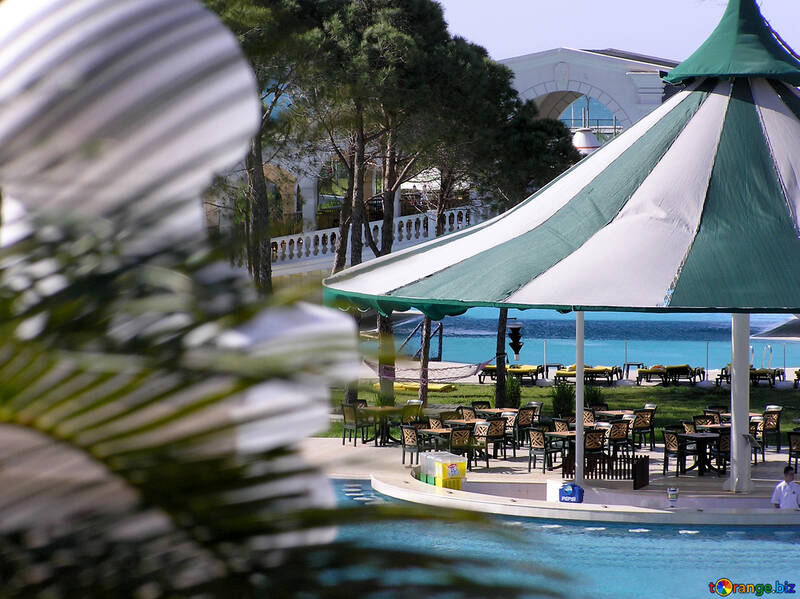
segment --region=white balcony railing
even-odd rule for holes
[[[334,228],[311,231],[273,238],[271,242],[273,269],[280,271],[283,266],[295,266],[302,267],[291,271],[311,270],[319,263],[321,268],[334,258],[338,244],[339,228]],[[393,224],[394,240],[393,249],[399,249],[420,243],[435,237],[435,210],[423,213],[395,218]],[[483,220],[473,208],[463,207],[445,211],[446,233],[457,231]],[[384,221],[371,221],[370,226],[373,237],[379,245]],[[364,245],[364,260],[374,257],[369,247]],[[308,262],[308,268],[301,268]]]

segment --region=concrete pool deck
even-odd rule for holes
[[[300,443],[301,451],[308,461],[323,468],[331,478],[370,480],[375,491],[397,499],[434,506],[464,509],[502,515],[539,518],[651,524],[698,525],[800,525],[800,513],[774,509],[770,503],[772,490],[782,476],[787,457],[786,450],[779,454],[772,449],[766,452],[767,461],[751,467],[755,490],[748,494],[733,494],[723,489],[727,476],[708,475],[700,478],[695,473],[674,477],[674,461],[671,475],[663,476],[663,449],[640,452],[650,456],[650,486],[633,492],[631,481],[586,481],[584,504],[570,504],[547,501],[547,484],[559,486],[562,481],[560,470],[542,474],[541,470],[527,473],[527,449],[517,452],[517,458],[491,460],[489,469],[479,465],[469,472],[462,491],[438,488],[413,479],[407,455],[405,465],[401,465],[401,448],[397,446],[386,447],[342,445],[341,438],[310,438]],[[667,508],[666,491],[667,487],[679,487],[678,508]]]

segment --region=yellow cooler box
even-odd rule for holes
[[[463,479],[466,475],[466,468],[467,462],[466,458],[450,454],[447,456],[440,457],[441,461],[438,459],[434,461],[434,477],[437,479]],[[437,482],[437,486],[441,486]]]
[[[463,478],[438,478],[438,477],[434,479],[435,481],[435,486],[448,489],[461,490],[462,486]]]

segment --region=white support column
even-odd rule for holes
[[[731,405],[732,418],[731,435],[731,461],[730,478],[725,487],[735,492],[747,493],[752,491],[750,445],[746,437],[749,432],[749,411],[750,371],[749,356],[750,318],[749,314],[732,314],[732,340]]]
[[[398,188],[395,193],[393,202],[394,206],[394,214],[396,218],[401,216],[401,199],[402,195],[401,193],[401,189]]]
[[[575,483],[579,485],[584,485],[584,423],[583,419],[584,401],[584,312],[576,311],[576,385],[575,400],[576,426],[575,449]]]

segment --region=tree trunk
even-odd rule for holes
[[[428,380],[429,374],[428,370],[429,364],[430,345],[431,333],[431,319],[426,316],[423,321],[422,332],[422,338],[420,368],[420,385],[418,398],[422,401],[424,405],[427,405],[428,393]]]
[[[353,193],[351,239],[351,266],[356,266],[362,262],[363,241],[364,209],[364,181],[365,159],[365,138],[363,120],[363,109],[358,101],[356,104],[356,127],[354,149],[353,172]]]
[[[390,129],[387,135],[383,163],[383,226],[380,244],[380,255],[386,255],[391,253],[393,244],[394,195],[394,189],[397,176],[396,169],[396,156],[393,133]],[[379,370],[381,395],[390,406],[395,404],[394,383],[396,372],[396,359],[395,342],[393,334],[393,325],[391,317],[386,317],[379,314],[377,318],[379,349]],[[390,403],[387,398],[392,398]]]
[[[353,195],[354,183],[352,166],[354,155],[354,149],[351,145],[348,155],[351,164],[345,164],[348,174],[348,184],[345,197],[341,207],[340,216],[338,244],[336,248],[335,260],[332,274],[337,273],[345,268],[347,260],[347,256],[348,242],[352,218]]]
[[[253,279],[257,288],[263,293],[270,293],[272,289],[271,272],[271,243],[269,225],[269,209],[267,195],[266,181],[263,170],[262,147],[260,132],[251,141],[250,150],[246,158],[246,166],[248,182],[249,225],[248,262]]]
[[[445,211],[448,207],[448,203],[447,198],[449,198],[454,184],[454,180],[449,170],[440,166],[440,185],[439,196],[437,204],[436,219],[436,237],[446,234],[446,222]]]
[[[507,320],[508,308],[501,308],[499,314],[497,331],[496,354],[496,367],[495,408],[506,408],[506,370],[505,361],[506,357],[505,348],[505,333],[507,325]]]

